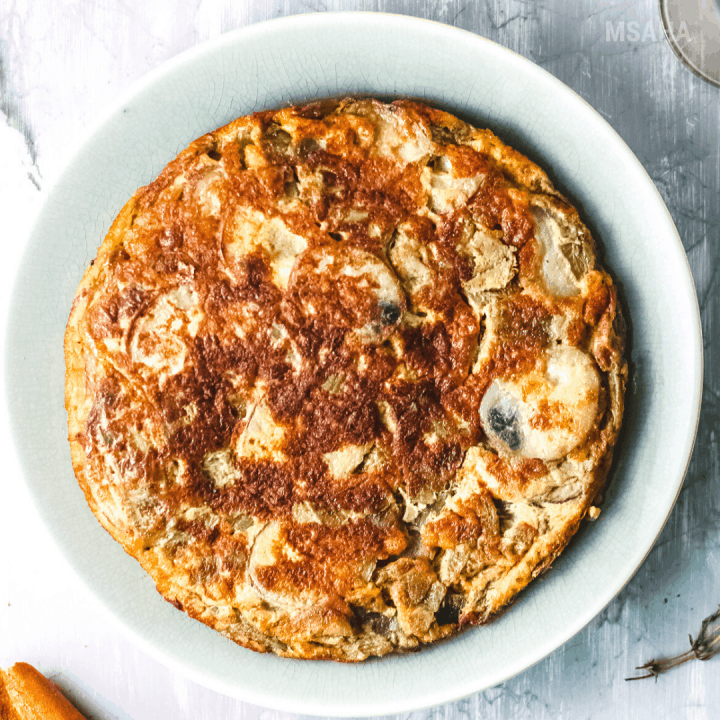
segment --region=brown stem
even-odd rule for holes
[[[707,660],[720,652],[720,605],[717,612],[703,620],[700,631],[696,640],[689,636],[691,649],[680,655],[672,657],[653,660],[635,669],[640,670],[646,670],[649,674],[626,678],[627,681],[643,679],[653,677],[657,679],[659,675],[692,659]]]

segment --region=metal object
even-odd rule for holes
[[[667,39],[676,54],[688,68],[707,81],[720,87],[720,7],[717,0],[660,0],[660,14]]]

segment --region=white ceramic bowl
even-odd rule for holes
[[[518,55],[475,35],[428,21],[378,14],[324,14],[293,17],[244,28],[187,52],[146,77],[85,142],[49,196],[28,245],[15,289],[7,347],[7,385],[15,439],[27,482],[46,525],[79,577],[144,649],[177,670],[218,691],[277,709],[340,716],[399,712],[452,700],[499,683],[543,658],[587,624],[621,589],[644,559],[667,518],[682,483],[698,420],[702,370],[699,314],[690,271],[674,225],[656,189],[628,147],[591,107],[551,75]],[[96,522],[71,471],[63,397],[63,332],[76,287],[117,212],[137,187],[147,183],[194,138],[248,112],[318,97],[348,94],[422,97],[480,126],[486,126],[539,162],[574,201],[600,241],[606,264],[618,282],[630,321],[632,371],[625,424],[601,521],[584,530],[545,580],[535,583],[500,621],[417,653],[351,665],[287,660],[242,649],[176,610],[158,595],[150,578]]]

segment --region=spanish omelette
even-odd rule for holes
[[[346,99],[252,114],[196,140],[124,206],[79,285],[66,333],[66,403],[74,471],[96,518],[151,575],[160,593],[179,608],[245,647],[291,657],[354,661],[428,644],[493,617],[559,555],[586,515],[594,519],[622,419],[626,366],[616,288],[599,266],[591,233],[541,169],[493,135],[419,102]]]

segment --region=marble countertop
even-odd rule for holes
[[[296,13],[355,9],[409,14],[448,23],[488,37],[538,63],[576,91],[603,115],[634,151],[661,192],[682,237],[696,283],[704,334],[705,374],[702,415],[695,450],[679,500],[665,528],[643,565],[617,598],[579,634],[535,666],[499,686],[457,702],[403,716],[417,720],[470,718],[546,720],[552,718],[707,719],[720,717],[720,658],[690,662],[655,681],[625,682],[635,666],[656,657],[686,651],[689,637],[720,604],[720,229],[720,89],[705,83],[682,66],[663,37],[656,0],[264,0],[154,0],[3,0],[0,10],[0,210],[3,219],[0,306],[3,337],[12,282],[27,234],[47,190],[75,148],[118,95],[153,68],[187,48],[243,25]],[[259,718],[285,720],[301,716],[263,709],[207,690],[158,663],[131,644],[90,596],[75,582],[36,517],[23,485],[3,412],[0,431],[4,462],[0,535],[0,667],[25,659],[55,679],[89,719],[114,720]]]

